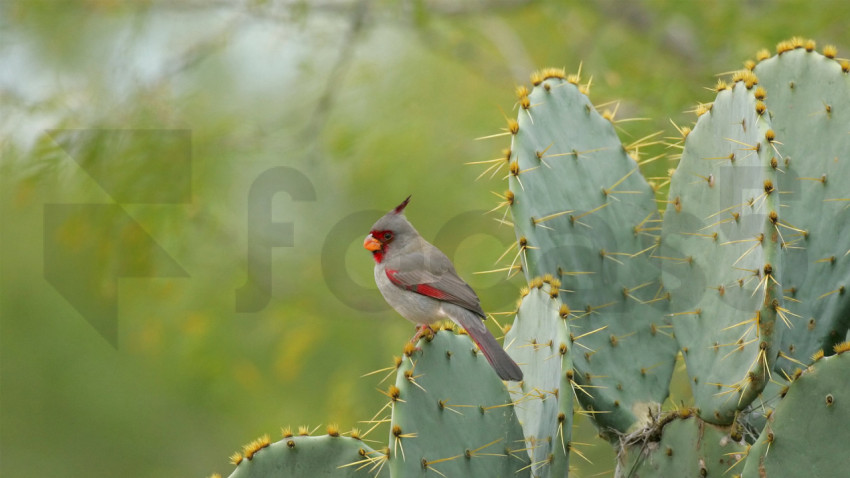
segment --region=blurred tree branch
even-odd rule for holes
[[[336,60],[328,75],[326,84],[309,121],[305,129],[305,135],[307,139],[307,144],[314,144],[314,140],[321,134],[328,115],[333,105],[334,91],[338,90],[337,86],[344,78],[350,66],[360,35],[364,28],[366,17],[369,12],[369,0],[359,0],[351,8],[349,19],[349,27],[341,39],[341,47]]]

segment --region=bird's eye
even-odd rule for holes
[[[385,232],[383,235],[384,240],[388,240],[392,239],[393,236],[391,232]]]

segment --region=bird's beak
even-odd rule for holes
[[[370,234],[364,239],[363,247],[368,250],[374,252],[379,250],[382,248],[382,244]]]

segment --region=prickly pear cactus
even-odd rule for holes
[[[782,292],[775,275],[780,268],[780,236],[777,224],[781,214],[776,189],[778,170],[770,161],[775,154],[776,135],[752,91],[757,80],[750,72],[730,87],[722,87],[709,111],[704,113],[686,139],[681,161],[671,180],[670,197],[664,217],[661,255],[665,258],[664,283],[670,290],[674,330],[686,363],[696,406],[702,419],[717,424],[730,424],[739,410],[748,406],[766,385],[778,351],[778,339],[782,331],[777,325],[776,318],[781,308]]]
[[[546,70],[533,79],[535,86],[532,92],[519,88],[521,109],[517,120],[508,127],[513,134],[509,163],[509,191],[506,195],[517,237],[518,257],[527,279],[550,275],[561,281],[561,300],[572,310],[570,350],[578,399],[585,408],[598,412],[593,416],[602,433],[611,438],[637,427],[648,417],[647,409],[658,409],[666,396],[677,348],[668,329],[667,296],[660,279],[660,261],[653,259],[659,219],[653,191],[639,172],[637,163],[626,152],[610,121],[599,114],[579,87],[577,76],[566,80],[562,71]]]
[[[514,323],[504,338],[507,350],[524,372],[524,381],[509,386],[510,395],[515,404],[514,408],[522,426],[526,441],[525,445],[532,463],[530,471],[532,477],[563,477],[568,475],[570,443],[573,419],[573,391],[570,380],[573,372],[569,351],[570,345],[568,318],[568,310],[559,299],[559,280],[550,277],[534,279],[524,291]]]
[[[408,347],[397,365],[397,379],[387,392],[391,414],[372,421],[390,420],[389,444],[379,452],[365,445],[356,433],[344,438],[335,429],[320,437],[285,435],[280,442],[258,439],[230,458],[238,466],[231,477],[290,476],[466,476],[561,477],[568,476],[573,397],[589,410],[601,433],[619,448],[616,477],[723,476],[742,471],[744,477],[846,476],[850,461],[845,450],[850,420],[850,343],[850,307],[845,291],[850,275],[850,61],[836,61],[834,48],[815,53],[814,43],[795,39],[780,44],[777,57],[766,53],[733,78],[732,87],[719,82],[717,97],[686,136],[681,162],[673,175],[663,223],[659,218],[654,193],[619,140],[609,119],[598,114],[575,77],[552,69],[533,75],[534,91],[519,87],[519,120],[509,122],[512,147],[489,171],[508,166],[509,191],[503,196],[517,235],[515,258],[508,271],[522,269],[528,281],[504,346],[524,371],[525,381],[504,385],[467,337],[441,330]],[[696,407],[660,415],[678,349],[683,352]],[[785,383],[770,370],[780,371],[793,381]]]
[[[795,476],[846,477],[850,468],[850,455],[847,451],[848,426],[850,419],[850,342],[837,345],[838,354],[828,357],[821,358],[795,379],[769,419],[759,438],[749,451],[743,470],[743,478],[769,478]]]
[[[411,343],[405,350],[405,358],[398,363],[396,382],[386,393],[390,400],[391,418],[389,446],[378,452],[364,444],[359,437],[342,437],[336,432],[320,437],[294,436],[285,430],[283,440],[273,443],[266,436],[247,445],[230,459],[238,466],[230,478],[256,478],[272,476],[401,477],[429,476],[433,475],[475,477],[510,476],[521,478],[529,476],[530,462],[520,425],[507,389],[468,337],[447,331],[439,331],[420,340],[415,348]]]
[[[399,368],[395,384],[388,393],[392,401],[392,413],[388,466],[393,477],[431,477],[435,475],[472,477],[519,476],[528,475],[529,459],[525,449],[523,433],[505,386],[467,336],[455,334],[449,331],[441,331],[419,342],[420,350],[410,350]]]
[[[782,207],[778,231],[781,235],[784,269],[778,278],[788,299],[785,304],[792,327],[783,333],[780,350],[789,358],[777,361],[777,370],[790,374],[818,350],[830,350],[834,344],[842,341],[850,326],[850,304],[844,290],[850,283],[850,190],[850,78],[847,65],[814,51],[814,44],[798,41],[780,49],[781,53],[758,63],[754,70],[760,80],[761,94],[771,118],[771,125],[781,143],[769,153],[778,163],[778,187]]]
[[[238,466],[229,478],[264,478],[272,476],[332,476],[342,478],[366,478],[385,477],[389,474],[380,467],[383,455],[375,451],[358,439],[336,435],[322,436],[286,436],[280,441],[270,443],[268,435],[245,446],[242,453],[236,453],[231,459]]]
[[[635,436],[625,437],[619,450],[617,468],[614,477],[621,478],[677,477],[722,477],[746,456],[746,446],[731,436],[735,433],[729,428],[716,426],[701,420],[688,409],[662,417],[659,421]]]

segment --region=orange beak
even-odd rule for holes
[[[364,239],[363,247],[368,250],[374,252],[379,250],[382,248],[382,244],[370,234]]]

